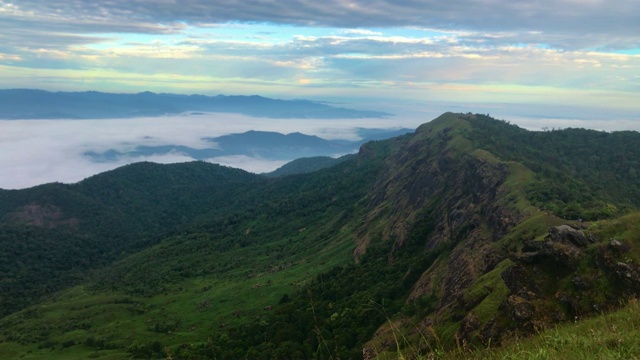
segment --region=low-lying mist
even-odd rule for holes
[[[356,128],[396,128],[400,127],[415,128],[425,119],[390,118],[382,119],[265,119],[233,114],[200,114],[174,116],[95,120],[0,120],[0,189],[18,189],[51,182],[73,183],[92,175],[134,162],[149,161],[160,163],[192,162],[194,158],[183,152],[175,151],[162,154],[126,154],[140,146],[161,146],[170,145],[201,149],[214,148],[218,145],[205,139],[235,133],[242,133],[250,130],[269,131],[286,134],[294,132],[317,136],[329,140],[359,140]],[[204,160],[257,173],[273,171],[287,162],[287,160],[276,160],[244,155],[227,155]],[[110,151],[119,152],[119,156],[108,161],[97,161],[86,153],[103,153]]]

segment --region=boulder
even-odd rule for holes
[[[545,260],[549,260],[562,265],[570,269],[575,269],[579,261],[585,247],[594,242],[594,239],[585,235],[584,232],[577,230],[567,225],[559,225],[561,226],[552,227],[548,229],[549,234],[543,241],[533,240],[525,241],[522,250],[522,254],[515,259],[521,262],[532,264]]]
[[[559,225],[561,226],[552,227],[548,229],[549,236],[552,241],[575,245],[575,246],[580,247],[585,247],[594,242],[592,238],[588,237],[581,231],[575,229],[570,226],[566,225]]]
[[[621,241],[614,239],[612,239],[609,243],[609,247],[612,249],[622,253],[627,252],[631,249],[630,248],[629,245],[621,242]]]

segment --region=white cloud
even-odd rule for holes
[[[192,161],[191,157],[177,152],[160,155],[144,156],[124,156],[113,162],[94,162],[83,154],[88,151],[102,152],[112,149],[123,151],[132,149],[138,145],[158,146],[163,145],[180,145],[203,149],[216,145],[201,139],[252,130],[274,131],[286,134],[294,132],[300,132],[328,139],[357,140],[358,136],[354,128],[385,128],[402,127],[413,128],[436,117],[436,108],[464,112],[485,112],[528,129],[537,130],[556,128],[579,127],[610,131],[619,130],[640,130],[640,120],[637,116],[609,117],[607,109],[590,109],[590,116],[578,119],[569,115],[576,111],[566,106],[551,107],[549,113],[568,114],[563,118],[546,115],[534,104],[506,106],[475,104],[468,105],[448,103],[444,104],[434,103],[431,109],[408,109],[404,115],[388,119],[346,119],[324,120],[294,119],[266,119],[230,114],[212,114],[147,118],[92,120],[0,120],[0,188],[7,189],[23,188],[50,182],[73,183],[95,174],[130,163],[142,161],[169,163]],[[208,159],[210,161],[259,173],[273,171],[287,161],[274,161],[244,156],[225,156]],[[514,108],[516,113],[529,113],[529,116],[513,115]]]
[[[132,162],[149,161],[164,163],[192,161],[191,157],[180,153],[146,156],[124,156],[113,162],[94,162],[83,153],[91,151],[101,153],[111,149],[122,151],[131,150],[139,145],[155,146],[168,145],[180,145],[200,149],[211,148],[217,145],[202,139],[233,133],[242,133],[250,130],[273,131],[284,133],[299,132],[331,139],[353,139],[358,138],[353,129],[357,127],[370,127],[387,128],[400,126],[416,127],[419,121],[406,119],[353,119],[320,120],[298,119],[264,119],[232,114],[205,114],[201,115],[122,119],[88,120],[0,120],[0,188],[7,189],[23,188],[50,182],[73,183],[100,172],[106,171]],[[271,161],[243,156],[227,156],[211,159],[210,161],[259,173],[272,171],[287,161]]]
[[[346,29],[341,31],[341,33],[348,35],[382,35],[382,33],[377,31],[374,31],[366,29]]]
[[[59,1],[25,0],[12,3],[0,0],[0,59],[10,63],[0,66],[0,79],[6,88],[36,87],[51,90],[93,90],[113,92],[137,92],[144,91],[215,94],[256,94],[279,98],[306,97],[391,98],[397,101],[413,100],[427,106],[433,100],[483,99],[487,102],[504,103],[541,101],[538,97],[523,99],[530,92],[537,94],[538,88],[554,88],[553,92],[574,93],[570,105],[592,104],[594,98],[582,96],[585,89],[604,90],[619,98],[612,106],[640,109],[638,104],[640,56],[613,53],[611,49],[639,49],[638,1],[591,2],[578,8],[572,2],[544,0],[534,3],[522,0],[506,1],[472,1],[426,2],[388,1],[312,2],[307,0],[261,1],[225,1],[222,7],[218,1],[190,0],[175,2],[143,0],[98,2],[85,0]],[[481,92],[439,91],[444,88],[472,89],[489,84],[499,87],[510,85],[529,87],[524,91]],[[548,95],[548,101],[554,102],[558,97]]]
[[[23,59],[18,55],[12,54],[10,54],[0,53],[0,60],[5,61],[19,61]]]
[[[575,0],[543,0],[532,2],[528,0],[494,1],[461,0],[439,1],[433,0],[413,1],[384,0],[372,2],[361,0],[344,1],[340,0],[328,0],[321,2],[313,0],[263,0],[259,1],[227,0],[223,2],[206,0],[162,1],[154,0],[120,0],[97,2],[90,0],[55,1],[49,0],[23,0],[13,3],[2,0],[0,4],[0,15],[20,25],[31,24],[50,30],[62,30],[95,33],[102,31],[160,33],[179,31],[186,23],[200,26],[232,22],[264,22],[302,26],[333,27],[347,28],[346,33],[378,32],[367,28],[378,28],[400,26],[479,31],[523,31],[534,35],[549,34],[568,35],[588,41],[603,41],[622,43],[637,43],[639,3],[635,0],[599,1],[580,2],[578,7]]]

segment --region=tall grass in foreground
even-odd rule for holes
[[[543,331],[536,335],[528,338],[516,338],[497,348],[492,348],[469,350],[459,346],[453,350],[446,352],[437,351],[422,355],[404,354],[401,349],[397,355],[398,359],[499,359],[507,360],[512,359],[528,359],[532,360],[553,359],[640,359],[640,300],[632,299],[622,308],[613,312],[585,319],[577,319],[573,322],[560,325],[554,328]]]

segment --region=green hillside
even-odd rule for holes
[[[634,132],[608,133],[576,129],[533,132],[481,115],[447,113],[419,127],[414,134],[365,144],[356,155],[316,172],[270,178],[205,163],[165,165],[134,164],[69,185],[51,184],[19,191],[0,191],[0,250],[7,261],[0,266],[0,356],[9,359],[113,359],[364,358],[500,357],[530,335],[568,337],[556,324],[575,323],[599,314],[618,320],[616,310],[640,292],[639,183],[636,175],[640,134]],[[640,348],[624,345],[618,354],[640,357]],[[530,354],[550,345],[544,342],[531,342]]]
[[[334,158],[326,156],[320,156],[296,159],[271,172],[262,174],[269,177],[275,177],[314,172],[326,168],[334,166],[352,157],[354,155],[345,155],[338,158]]]

